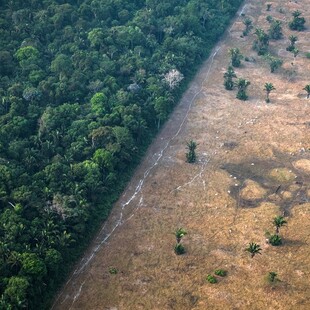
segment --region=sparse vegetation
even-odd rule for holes
[[[109,269],[109,273],[111,274],[115,274],[114,275],[118,273],[118,269],[114,267],[110,267]]]
[[[269,36],[271,39],[278,40],[282,38],[283,36],[282,29],[282,25],[281,21],[277,20],[272,20],[271,23],[270,27],[268,31]]]
[[[269,63],[270,68],[270,72],[273,73],[279,68],[282,66],[283,62],[284,61],[280,58],[273,56],[269,54],[268,53],[265,57],[264,55],[265,60]]]
[[[270,11],[272,6],[273,5],[269,3],[269,4],[266,5],[266,11]]]
[[[270,235],[268,239],[269,243],[273,246],[278,246],[282,244],[282,238],[277,234],[273,234],[275,235]]]
[[[261,248],[259,244],[252,242],[251,242],[245,250],[250,253],[252,259],[255,255],[260,254],[261,254],[262,249]]]
[[[298,40],[298,37],[294,35],[290,35],[292,36],[289,36],[290,44],[286,49],[288,51],[293,51],[295,48],[295,44]]]
[[[188,151],[186,154],[186,161],[189,163],[194,163],[196,160],[196,151],[195,151],[197,147],[197,143],[195,141],[191,140],[187,143],[187,147]]]
[[[267,277],[267,281],[270,283],[274,283],[278,281],[279,281],[277,277],[278,276],[276,272],[271,271],[271,272],[268,273]]]

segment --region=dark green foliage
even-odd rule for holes
[[[251,19],[247,17],[247,19],[246,17],[243,21],[244,26],[245,24],[245,30],[243,31],[243,35],[246,36],[248,35],[253,28],[253,24]]]
[[[310,59],[310,52],[306,52],[306,54],[305,52],[306,58]]]
[[[239,78],[235,83],[236,86],[238,90],[236,97],[237,99],[242,100],[244,101],[248,99],[248,97],[246,91],[247,87],[250,85],[250,81],[247,80],[242,78]]]
[[[227,275],[227,271],[222,269],[218,269],[214,271],[214,274],[219,276],[224,277]]]
[[[270,72],[273,73],[279,68],[282,66],[283,62],[284,61],[280,58],[273,56],[269,54],[268,54],[264,56],[265,60],[269,63],[270,68]]]
[[[180,243],[181,239],[186,235],[187,235],[187,231],[186,230],[182,228],[178,228],[175,232],[175,235],[177,243]]]
[[[260,245],[253,242],[251,242],[245,250],[250,253],[252,259],[256,254],[262,254],[260,253],[262,249],[261,249]]]
[[[278,40],[282,38],[283,37],[282,28],[282,23],[278,20],[272,20],[270,27],[268,31],[269,36],[271,39]]]
[[[277,234],[273,235],[270,235],[268,240],[271,245],[274,246],[278,246],[282,244],[282,238]]]
[[[263,29],[257,27],[254,33],[255,34],[257,38],[254,42],[253,44],[253,48],[256,52],[257,50],[258,55],[264,55],[268,52],[269,42],[269,35],[265,33]]]
[[[307,99],[309,99],[310,97],[310,84],[308,84],[302,89],[305,90],[307,93]]]
[[[284,218],[283,216],[276,216],[273,220],[273,225],[275,226],[276,230],[276,234],[280,233],[279,232],[279,229],[283,226],[287,224],[287,222]]]
[[[273,84],[271,83],[265,83],[264,88],[264,89],[266,92],[266,100],[265,100],[268,104],[270,101],[270,100],[269,96],[271,91],[275,90],[275,88]]]
[[[213,276],[209,274],[209,276],[208,274],[206,279],[209,283],[213,284],[217,283],[217,279]]]
[[[267,4],[266,7],[266,11],[270,11],[272,6],[272,4]]]
[[[118,269],[114,267],[110,267],[109,269],[109,273],[114,275],[118,273]]]
[[[229,51],[229,52],[231,56],[231,63],[233,67],[240,67],[241,63],[242,58],[243,60],[243,55],[241,54],[239,49],[237,48],[231,48]]]
[[[304,27],[305,22],[306,22],[304,17],[300,17],[301,13],[302,14],[299,10],[292,12],[293,20],[289,22],[289,27],[291,30],[302,31],[305,29],[305,25]]]
[[[286,49],[288,51],[292,52],[295,48],[295,44],[298,40],[298,37],[294,35],[290,35],[292,36],[289,36],[290,44]]]
[[[186,154],[186,161],[189,163],[194,163],[196,160],[196,150],[195,152],[197,145],[198,144],[194,141],[192,140],[188,142],[187,141],[187,146],[188,152]]]
[[[112,205],[117,199],[146,148],[181,96],[188,82],[223,32],[242,1],[189,0],[157,1],[52,1],[5,1],[0,1],[1,40],[0,45],[0,258],[0,309],[47,309],[53,293],[57,290],[100,224],[107,216]]]
[[[232,90],[234,88],[235,84],[233,79],[237,77],[232,66],[229,66],[224,74],[224,85],[226,90]]]
[[[279,281],[277,277],[277,273],[272,271],[273,272],[269,272],[267,278],[268,282],[272,284],[278,281]]]
[[[174,251],[176,255],[181,255],[185,254],[186,251],[185,248],[181,243],[177,243],[174,248]]]

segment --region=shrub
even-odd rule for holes
[[[272,271],[273,272],[269,272],[267,276],[267,279],[269,283],[273,283],[277,281],[278,280],[277,277],[277,273]]]
[[[217,279],[213,276],[209,274],[209,276],[208,274],[206,279],[209,283],[213,284],[217,283]]]
[[[180,255],[185,254],[186,250],[185,252],[185,248],[182,244],[178,243],[177,243],[174,248],[174,251],[176,255]]]
[[[305,53],[306,58],[310,59],[310,52],[306,52],[308,53]]]
[[[269,239],[269,243],[273,246],[278,246],[282,244],[282,240],[280,236],[275,234],[276,235],[270,235]]]
[[[109,269],[109,273],[112,274],[117,274],[118,272],[117,268],[113,267],[110,267]]]
[[[222,269],[218,269],[214,271],[215,275],[222,276],[220,277],[225,277],[227,275],[227,271]]]

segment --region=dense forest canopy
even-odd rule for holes
[[[76,259],[102,219],[106,217],[112,204],[123,187],[130,173],[158,128],[165,120],[180,96],[182,89],[197,67],[206,57],[242,1],[235,0],[72,0],[0,0],[0,262],[0,309],[43,309],[63,280],[71,262]]]

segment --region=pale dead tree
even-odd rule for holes
[[[170,89],[173,89],[178,86],[181,81],[182,81],[184,77],[182,73],[176,69],[173,69],[164,75],[164,79],[163,79],[168,85]]]

